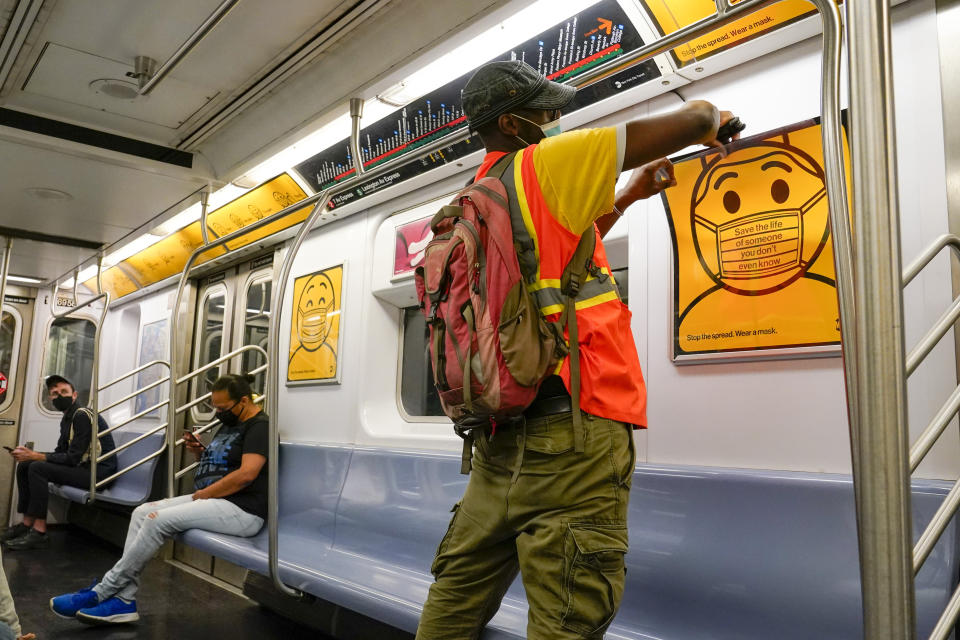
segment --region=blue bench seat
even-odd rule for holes
[[[630,510],[631,551],[627,556],[627,581],[621,610],[606,637],[618,640],[682,640],[854,638],[862,637],[859,568],[851,479],[846,475],[642,465],[635,470]],[[289,586],[413,633],[432,579],[429,570],[435,549],[445,531],[452,506],[462,495],[467,479],[459,474],[459,455],[296,444],[281,445],[279,552],[281,578]],[[918,628],[922,637],[928,635],[955,586],[960,568],[957,526],[952,524],[917,578]],[[262,574],[267,574],[267,531],[246,539],[191,529],[180,536],[184,543]],[[495,640],[525,638],[527,610],[522,584],[517,579],[483,637]],[[949,490],[949,482],[917,481],[913,487],[914,531],[921,531]]]
[[[150,497],[156,465],[161,455],[129,471],[115,480],[105,488],[97,492],[95,500],[128,506],[136,506],[143,503]],[[143,439],[117,454],[117,469],[121,470],[141,460],[162,447],[164,442],[164,432],[159,432]],[[48,484],[51,494],[85,505],[89,500],[89,489],[59,485],[51,482]],[[119,430],[112,433],[117,447],[126,443],[143,434],[126,430]]]

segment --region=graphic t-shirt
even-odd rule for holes
[[[212,484],[228,474],[240,468],[243,454],[257,454],[267,457],[269,437],[269,419],[265,413],[261,412],[255,416],[232,427],[222,426],[208,447],[203,451],[194,481],[195,489],[200,490]],[[265,463],[254,481],[236,493],[222,497],[247,512],[265,519],[267,510],[267,467]]]

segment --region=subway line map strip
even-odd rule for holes
[[[607,61],[643,46],[644,42],[636,28],[615,0],[603,0],[493,60],[522,59],[555,81],[564,81]],[[460,90],[472,73],[471,71],[361,131],[361,143],[364,166],[369,169],[403,154],[411,153],[420,147],[467,125],[460,104]],[[422,159],[414,160],[390,174],[360,185],[350,192],[341,194],[332,200],[331,206],[338,207],[482,149],[479,139],[471,138]],[[336,184],[354,174],[348,138],[297,166],[296,171],[318,191]],[[659,77],[660,73],[655,62],[649,61],[638,67],[625,71],[579,92],[568,112],[587,106],[617,93]]]

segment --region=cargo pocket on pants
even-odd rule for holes
[[[560,626],[589,638],[602,637],[617,611],[623,591],[625,579],[625,568],[624,557],[628,547],[627,525],[584,523],[570,523],[564,544],[566,559],[563,591],[565,604]]]
[[[442,569],[443,563],[443,555],[448,547],[454,531],[461,504],[459,501],[452,507],[451,511],[453,515],[450,520],[447,530],[439,545],[433,562],[431,568],[431,573],[436,579]]]

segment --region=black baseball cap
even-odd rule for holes
[[[71,386],[71,388],[75,390],[75,386],[69,380],[62,376],[54,374],[49,376],[45,380],[45,385],[48,390],[54,386],[61,383],[65,383]]]
[[[514,108],[521,108],[552,110],[564,108],[571,103],[576,94],[575,87],[552,82],[529,65],[519,60],[488,62],[475,72],[461,91],[461,103],[470,127],[475,130]]]

